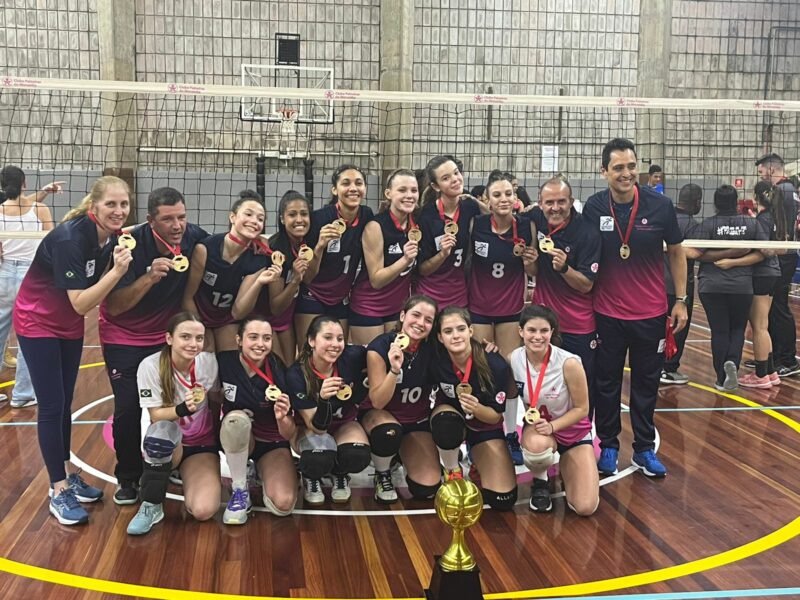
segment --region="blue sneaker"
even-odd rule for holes
[[[142,535],[147,533],[151,530],[152,526],[164,519],[162,503],[154,504],[143,500],[137,513],[126,528],[129,535]]]
[[[83,524],[88,522],[89,516],[87,512],[79,503],[74,492],[70,487],[66,487],[56,496],[50,499],[49,506],[50,513],[63,525],[70,525]]]
[[[649,477],[664,477],[667,473],[667,469],[659,460],[653,450],[648,450],[646,451],[634,453],[632,459],[632,464],[643,471],[643,473]]]
[[[233,490],[232,495],[228,502],[223,515],[223,523],[227,525],[241,525],[246,523],[252,504],[250,498],[249,491],[245,489],[237,489]]]
[[[100,500],[103,496],[103,491],[86,483],[80,475],[81,470],[77,472],[69,474],[66,479],[68,487],[73,491],[76,498],[79,502],[86,503],[91,503]],[[51,487],[49,491],[49,496],[53,498],[53,488]]]
[[[523,465],[523,457],[517,431],[506,434],[505,438],[513,464],[518,466]]]
[[[598,473],[605,475],[614,475],[618,473],[618,449],[612,448],[602,448],[600,457],[597,463]]]

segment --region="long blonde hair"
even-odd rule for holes
[[[171,354],[172,346],[166,343],[159,354],[159,378],[161,386],[161,391],[162,407],[170,407],[175,405],[175,397],[174,370],[172,364]],[[190,321],[203,323],[197,315],[190,311],[182,311],[173,316],[169,321],[167,325],[167,332],[173,336],[177,326],[184,322]]]
[[[119,186],[123,188],[130,199],[132,195],[132,191],[126,181],[115,176],[104,176],[97,179],[94,183],[88,195],[84,197],[78,206],[70,210],[62,219],[62,223],[78,218],[87,214],[93,204],[99,202],[107,190],[113,186]]]

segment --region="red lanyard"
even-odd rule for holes
[[[169,252],[175,256],[182,255],[180,244],[173,246],[168,243],[156,232],[155,228],[151,226],[151,230],[155,238],[165,245]]]
[[[99,222],[95,214],[91,211],[87,211],[87,216],[94,224],[102,229],[107,232],[112,233],[118,236],[122,235],[123,233],[122,229],[114,230],[110,230],[105,227],[101,224]]]
[[[524,240],[518,236],[517,222],[516,218],[512,216],[512,239],[510,240],[513,244],[524,243]],[[491,226],[496,232],[499,228],[492,214],[490,217]],[[499,238],[504,241],[509,241],[508,239],[499,233],[495,233]]]
[[[453,361],[452,363],[453,371],[461,383],[467,383],[469,380],[473,363],[473,358],[471,353],[467,361],[465,371],[462,373],[457,367]]]
[[[559,225],[554,229],[551,229],[549,223],[548,224],[548,232],[547,237],[550,238],[558,232],[565,228],[569,223],[569,220],[565,220]]]
[[[345,219],[341,212],[339,202],[335,205],[338,217],[345,221],[345,222],[348,227],[355,227],[358,225],[359,221],[358,208],[355,217],[350,223]]]
[[[324,380],[329,377],[317,370],[313,362],[313,359],[309,358],[309,364],[311,368],[314,373],[319,379]],[[333,368],[333,372],[331,377],[339,377],[338,370],[336,364],[334,364]]]
[[[269,255],[272,254],[272,250],[261,240],[257,238],[249,241],[245,241],[235,236],[232,232],[228,232],[227,237],[236,244],[244,248],[245,250],[249,248],[253,250],[257,254]]]
[[[242,357],[246,364],[258,375],[263,379],[270,385],[274,385],[274,380],[269,363],[269,358],[267,357],[264,362],[264,372],[260,369],[246,357],[243,354]]]
[[[614,209],[614,203],[610,193],[609,194],[610,211],[616,228],[618,232],[623,246],[627,246],[632,232],[639,205],[639,196],[638,187],[634,186],[634,198],[629,220],[627,226],[625,235],[622,234]]]
[[[452,218],[446,216],[444,212],[444,207],[443,202],[440,197],[436,202],[437,209],[440,217],[442,221],[446,223],[450,221],[458,222],[460,214],[460,201],[457,206],[456,210]]]
[[[539,371],[535,390],[532,390],[532,380],[530,370],[530,364],[526,357],[526,365],[527,383],[529,394],[529,404],[530,408],[535,408],[538,404],[539,395],[543,383],[544,377],[549,361],[551,353],[551,349],[549,346]]]
[[[171,364],[174,372],[178,379],[181,384],[188,389],[191,390],[195,387],[196,383],[195,370],[195,362],[193,361],[190,367],[189,373],[190,377],[190,381],[186,381],[181,374],[173,361]]]
[[[388,212],[397,230],[403,233],[407,233],[411,229],[415,228],[415,224],[411,214],[408,215],[407,223],[405,228],[401,225],[398,219],[396,219],[390,208]]]

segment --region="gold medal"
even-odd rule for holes
[[[517,257],[521,257],[524,253],[527,246],[523,243],[515,243],[512,250],[513,255]]]
[[[629,245],[627,244],[622,244],[620,247],[619,252],[621,259],[625,260],[629,258],[631,254],[631,250]]]
[[[344,219],[338,218],[331,223],[336,229],[339,234],[340,235],[344,234],[347,228],[347,225]]]
[[[135,250],[136,244],[136,240],[130,233],[124,233],[118,237],[118,245],[122,246],[126,248],[131,251]]]
[[[271,260],[272,264],[277,266],[282,267],[285,261],[285,256],[282,252],[278,251],[273,251],[271,255]]]
[[[312,249],[308,246],[306,244],[302,244],[299,249],[297,255],[298,257],[307,261],[311,261],[314,257],[314,253]]]
[[[278,400],[282,394],[282,392],[275,384],[270,384],[266,389],[265,394],[265,398],[269,401],[274,402]]]
[[[456,386],[455,390],[458,397],[465,394],[471,395],[473,390],[471,385],[467,383],[461,383]]]
[[[537,408],[531,407],[526,412],[524,416],[524,420],[529,424],[533,424],[541,418],[540,413]]]
[[[409,241],[417,242],[421,241],[422,237],[422,233],[418,226],[413,226],[408,232],[407,236]]]
[[[172,269],[178,272],[184,272],[188,269],[190,264],[188,258],[182,254],[178,254],[173,257],[172,262]]]
[[[445,234],[449,234],[456,235],[459,230],[458,224],[454,221],[449,221],[444,225],[444,230]]]
[[[197,385],[193,386],[192,391],[193,399],[196,404],[202,403],[205,399],[205,390],[201,385],[197,384]]]
[[[539,247],[542,252],[549,253],[556,247],[551,237],[543,237],[539,242]]]
[[[393,343],[398,346],[401,350],[405,350],[410,344],[410,339],[408,335],[400,331],[396,336]]]
[[[352,389],[350,385],[345,384],[337,391],[336,396],[339,400],[346,401],[350,399],[352,395]]]

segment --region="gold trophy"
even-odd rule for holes
[[[444,483],[436,494],[435,503],[436,512],[440,520],[453,529],[452,541],[445,553],[437,559],[430,586],[425,592],[425,598],[432,600],[470,600],[483,598],[480,583],[479,571],[476,562],[465,541],[464,531],[478,522],[483,510],[483,497],[477,486],[468,480],[456,479]]]

